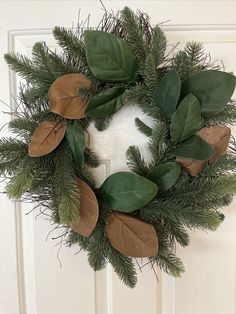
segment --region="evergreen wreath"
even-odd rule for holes
[[[235,77],[209,62],[201,43],[189,42],[183,50],[166,54],[166,37],[160,27],[151,25],[148,15],[140,12],[135,13],[126,7],[116,15],[106,13],[96,30],[78,28],[78,33],[59,27],[54,28],[53,35],[64,52],[60,55],[51,50],[41,41],[34,45],[32,59],[13,53],[6,54],[5,59],[12,70],[20,74],[27,82],[26,86],[20,88],[20,105],[12,113],[13,117],[8,126],[15,136],[0,138],[0,174],[6,178],[6,193],[10,199],[31,201],[50,210],[52,222],[65,226],[68,246],[78,245],[88,253],[88,262],[95,271],[101,270],[109,261],[122,281],[131,288],[138,282],[133,257],[147,257],[152,265],[156,264],[170,275],[180,276],[184,269],[182,262],[175,254],[176,242],[185,248],[189,243],[188,229],[215,230],[223,220],[224,216],[220,209],[230,203],[236,191],[236,160],[234,143],[229,126],[236,122],[236,104],[231,99],[235,86]],[[113,115],[124,106],[135,103],[156,122],[152,129],[137,117],[135,121],[137,128],[148,137],[152,161],[147,163],[142,156],[138,147],[132,146],[127,149],[127,162],[131,172],[113,173],[98,189],[90,168],[98,167],[99,161],[96,155],[89,147],[88,125],[93,122],[98,130],[103,131],[108,127]]]

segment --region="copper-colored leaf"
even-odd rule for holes
[[[204,140],[213,147],[215,151],[215,155],[211,158],[215,159],[219,159],[222,155],[224,155],[228,147],[229,142],[230,138],[231,132],[230,128],[225,126],[213,126],[215,127],[204,128],[200,130],[197,134]]]
[[[62,76],[55,80],[49,89],[48,94],[49,99],[50,103],[50,108],[51,112],[58,114],[67,119],[80,119],[85,117],[85,111],[87,104],[78,94],[80,89],[89,88],[91,83],[84,74],[67,74]]]
[[[229,128],[225,126],[213,126],[215,127],[204,128],[197,132],[198,137],[199,136],[214,148],[215,152],[214,156],[210,159],[213,160],[218,160],[221,156],[225,154],[229,143],[231,132],[230,128]],[[203,161],[185,158],[180,157],[176,157],[176,161],[180,163],[182,167],[188,171],[192,176],[196,176],[197,175],[201,172],[205,165],[206,161]]]
[[[78,223],[73,225],[72,228],[75,232],[84,236],[88,236],[91,234],[95,227],[98,219],[99,211],[99,207],[96,196],[95,195],[92,189],[83,181],[79,179],[78,179],[77,183],[80,191],[80,207],[79,209],[80,219]]]
[[[66,120],[61,120],[63,121],[43,121],[35,130],[32,137],[31,142],[28,149],[28,153],[30,157],[36,157],[43,156],[53,151],[59,144],[62,140],[65,134],[66,130]]]
[[[128,215],[119,213],[112,213],[107,215],[106,220],[106,232],[109,240],[111,244],[116,250],[125,255],[132,257],[146,257],[155,256],[158,251],[158,240],[156,232],[154,227],[150,224],[144,222],[138,219]]]
[[[189,158],[180,157],[176,157],[176,161],[181,165],[181,167],[188,171],[192,176],[196,176],[203,170],[205,163],[205,161],[191,159]]]

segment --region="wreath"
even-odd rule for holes
[[[166,52],[167,43],[165,35],[159,25],[152,26],[147,14],[133,11],[126,7],[116,15],[106,12],[96,30],[79,26],[76,32],[59,27],[54,27],[53,34],[59,45],[64,50],[61,54],[50,50],[45,43],[39,42],[34,45],[31,59],[19,54],[9,53],[4,56],[11,69],[21,75],[27,83],[20,87],[18,107],[11,112],[14,117],[8,125],[15,136],[0,138],[0,172],[6,180],[6,193],[10,199],[34,202],[37,208],[49,209],[52,222],[66,227],[65,243],[70,246],[75,245],[88,252],[88,262],[95,271],[103,269],[108,261],[126,285],[134,287],[137,281],[134,258],[147,257],[152,265],[156,264],[170,275],[180,276],[184,269],[182,262],[175,254],[176,242],[185,248],[189,243],[188,229],[215,230],[223,220],[224,216],[220,209],[230,203],[236,191],[236,160],[234,142],[229,126],[236,122],[236,105],[231,99],[235,86],[234,74],[224,72],[217,64],[211,62],[200,43],[190,42],[181,50],[176,49]],[[135,123],[138,129],[148,137],[148,148],[153,158],[149,163],[143,158],[138,147],[132,146],[127,149],[127,163],[131,172],[112,173],[98,188],[92,169],[99,166],[99,159],[90,147],[90,136],[87,128],[92,122],[99,131],[107,129],[114,114],[123,107],[136,103],[155,124],[151,127],[136,117]]]

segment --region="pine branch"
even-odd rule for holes
[[[55,168],[53,157],[55,153],[55,151],[51,153],[51,154],[36,158],[33,158],[35,164],[34,167],[35,172],[31,187],[24,195],[23,201],[32,202],[32,203],[44,208],[48,208],[50,211],[51,218],[54,223],[59,224],[60,222],[58,213],[59,203],[58,196],[55,190],[54,172]]]
[[[73,30],[66,30],[65,28],[61,27],[55,27],[53,31],[53,34],[58,43],[63,49],[67,54],[67,55],[72,57],[76,60],[78,60],[85,66],[87,65],[84,45],[80,39],[71,31]]]
[[[38,110],[39,108],[44,110],[49,109],[48,98],[48,92],[49,86],[47,85],[38,83],[37,85],[36,82],[33,86],[29,85],[22,90],[19,98],[22,103],[24,103],[25,107],[29,108],[32,110]]]
[[[203,45],[201,43],[193,42],[188,42],[185,47],[184,50],[180,51],[174,56],[172,62],[172,66],[176,69],[182,81],[197,73],[205,69],[207,65],[206,66],[206,61],[207,57],[204,51]]]
[[[152,131],[152,135],[150,139],[149,145],[149,149],[151,153],[153,158],[153,162],[151,163],[152,167],[159,164],[163,159],[166,155],[166,153],[168,149],[167,134],[168,136],[166,125],[164,122],[159,122]]]
[[[223,175],[229,173],[229,174],[236,173],[236,156],[233,154],[227,154],[223,156],[218,160],[213,162],[212,161],[207,163],[205,167],[200,174],[200,175],[204,180],[204,177],[212,177],[214,180],[214,177],[218,177],[219,175]]]
[[[219,199],[219,198],[229,194],[235,194],[236,192],[236,177],[235,175],[225,174],[227,175],[222,175],[218,177],[209,178],[209,179],[205,178],[204,181],[205,182],[202,186],[201,194],[202,200],[208,201],[212,201],[215,199]]]
[[[145,177],[147,174],[149,170],[146,164],[144,159],[142,157],[138,147],[134,146],[130,146],[127,151],[126,153],[127,163],[128,166],[131,171],[137,174]]]
[[[36,194],[40,197],[40,196],[44,197],[44,191],[48,189],[51,192],[52,185],[54,184],[53,177],[55,164],[54,166],[53,156],[56,152],[52,152],[51,155],[47,155],[35,158],[34,157],[35,167],[35,178],[34,178],[32,186],[29,192],[29,193]],[[51,196],[52,195],[48,195],[48,192],[46,196],[49,200]]]
[[[184,271],[184,267],[182,261],[178,258],[177,258],[175,254],[174,254],[165,246],[161,246],[160,245],[158,254],[154,259],[159,267],[168,274],[175,277],[180,277],[181,275]]]
[[[98,271],[102,269],[106,266],[106,260],[107,252],[109,245],[106,235],[105,230],[105,223],[103,223],[101,218],[98,222],[96,227],[92,234],[91,239],[87,248],[88,252],[88,259],[90,266],[95,270],[93,271]]]
[[[182,246],[185,247],[189,245],[189,242],[190,240],[187,232],[183,226],[184,225],[178,224],[178,225],[173,221],[169,219],[164,219],[164,225],[165,231],[169,236],[169,238],[173,241],[177,240],[176,241]]]
[[[155,65],[155,69],[163,63],[165,59],[165,54],[167,42],[166,37],[164,33],[159,26],[157,26],[153,29],[152,36],[153,37],[152,42],[153,47],[152,50],[152,54],[154,55]]]
[[[147,96],[152,100],[153,98],[153,94],[154,90],[156,87],[158,82],[157,77],[157,70],[155,56],[154,58],[153,54],[149,53],[146,58],[144,66],[144,73],[143,73]]]
[[[136,85],[126,90],[123,96],[124,105],[125,104],[133,103],[136,102],[143,110],[143,104],[147,101],[148,101],[146,86],[145,85],[140,83],[136,83]]]
[[[35,85],[37,86],[28,87],[26,91],[25,92],[25,99],[26,99],[28,103],[32,104],[39,103],[40,107],[42,104],[42,102],[44,102],[48,100],[48,96],[47,95],[49,87],[44,85]]]
[[[213,210],[218,211],[218,210],[223,208],[223,207],[227,206],[231,203],[234,194],[233,193],[231,194],[227,194],[222,197],[222,196],[217,197],[216,195],[210,202],[208,200],[208,202],[204,199],[198,199],[196,202],[195,206],[199,206],[200,208],[204,208],[203,207],[207,210]]]
[[[145,210],[149,213],[149,219],[155,221],[158,219],[160,214],[166,219],[170,220],[177,224],[184,225],[190,228],[197,228],[205,230],[209,229],[213,231],[217,229],[221,222],[219,215],[213,210],[206,209],[204,208],[200,208],[189,201],[184,200],[183,197],[178,199],[172,196],[165,200],[155,200],[140,210],[140,216],[146,216]]]
[[[181,222],[180,221],[177,225],[176,222],[172,220],[168,217],[164,217],[162,213],[157,210],[155,212],[154,210],[149,212],[148,210],[141,210],[138,216],[140,218],[146,222],[154,225],[155,229],[157,230],[157,234],[162,236],[163,238],[167,239],[173,243],[176,241],[182,246],[184,247],[188,245],[189,243],[189,237],[187,232]]]
[[[137,17],[132,10],[127,7],[125,7],[121,12],[121,18],[123,23],[123,27],[125,31],[126,35],[126,40],[137,59],[139,64],[139,69],[143,70],[142,69],[146,58],[146,52],[147,54],[148,48],[146,41],[145,43],[145,38],[143,34],[143,29],[140,27],[138,18]]]
[[[17,53],[17,54],[13,53],[9,53],[4,55],[4,58],[7,63],[12,70],[17,73],[22,77],[29,83],[35,82],[37,85],[37,82],[42,82],[42,83],[50,85],[51,81],[48,76],[41,72],[41,70],[37,68],[31,60],[24,56]]]
[[[70,248],[73,245],[78,244],[82,250],[87,250],[90,241],[90,237],[87,237],[80,235],[72,230],[71,228],[67,239],[67,244]]]
[[[142,121],[138,118],[135,118],[135,124],[139,131],[148,137],[150,137],[152,134],[152,129],[149,127]]]
[[[71,154],[70,150],[67,144],[63,141],[57,149],[54,159],[55,165],[54,179],[55,185],[55,189],[57,194],[58,200],[58,210],[61,224],[69,224],[74,223],[78,220],[79,216],[79,211],[80,203],[79,196],[80,198],[78,187],[76,183],[76,177],[74,168],[73,163],[73,158]]]
[[[135,268],[131,258],[125,256],[117,251],[110,245],[109,244],[107,253],[108,257],[108,261],[112,264],[114,270],[118,276],[125,284],[131,288],[134,288],[137,282],[137,276]]]
[[[7,184],[6,188],[6,192],[9,198],[12,199],[19,200],[26,191],[29,190],[32,185],[32,183],[34,179],[35,174],[35,170],[34,166],[35,164],[33,159],[28,157],[25,157],[19,165],[14,175]]]
[[[19,118],[12,119],[9,123],[9,128],[13,133],[17,134],[27,141],[27,144],[29,141],[31,136],[35,130],[37,128],[38,124],[35,120],[31,119],[28,117],[17,117]]]
[[[61,219],[59,209],[60,201],[60,197],[59,199],[57,188],[54,181],[54,170],[51,177],[53,182],[49,185],[49,189],[48,194],[49,198],[48,205],[49,210],[50,208],[52,221],[56,224],[60,225],[61,223]],[[41,199],[41,194],[42,193],[38,194],[38,199]],[[54,167],[52,168],[54,169]]]
[[[93,174],[90,169],[89,167],[85,166],[81,169],[76,169],[77,175],[84,181],[88,183],[91,187],[95,188],[96,186],[96,181]]]
[[[84,154],[85,164],[89,167],[93,168],[97,168],[100,164],[100,162],[97,156],[91,149],[87,148],[86,148],[84,152]]]
[[[145,102],[142,102],[142,105],[140,106],[144,113],[145,113],[150,116],[155,120],[157,120],[161,123],[166,123],[166,118],[163,113],[156,104],[154,104],[153,100],[151,100],[147,98]]]
[[[213,176],[207,175],[209,176],[199,176],[195,178],[189,178],[185,186],[179,187],[175,185],[168,193],[166,192],[162,194],[161,198],[166,201],[174,201],[169,198],[169,193],[171,193],[171,197],[177,202],[182,201],[180,202],[185,202],[188,206],[198,204],[197,201],[199,198],[203,202],[210,204],[214,202],[217,202],[226,195],[232,194],[236,194],[236,178],[233,173],[229,174],[225,173],[220,175]]]
[[[214,125],[223,125],[221,124],[230,125],[235,125],[236,121],[236,104],[235,102],[231,102],[225,106],[224,110],[213,117],[209,119],[205,119],[203,125],[203,127],[208,127]]]
[[[34,64],[39,68],[40,68],[42,72],[46,72],[52,78],[52,82],[57,78],[63,75],[71,73],[75,73],[78,71],[77,67],[72,65],[68,56],[67,60],[63,55],[59,56],[54,52],[50,50],[49,49],[44,42],[37,42],[33,47],[32,51]]]
[[[57,77],[51,64],[49,54],[46,45],[41,42],[36,42],[38,43],[35,43],[32,49],[32,54],[34,65],[39,69],[41,73],[45,73],[45,76],[48,76],[51,84],[53,83],[53,82]]]
[[[17,173],[17,169],[24,158],[27,156],[28,148],[27,144],[20,140],[14,138],[8,137],[10,138],[1,138],[0,141],[0,175],[13,175],[16,171]]]
[[[96,129],[99,131],[103,131],[107,129],[110,125],[113,118],[112,116],[108,116],[110,117],[102,118],[94,118],[90,120],[93,121]]]

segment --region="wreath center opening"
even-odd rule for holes
[[[89,127],[88,131],[90,139],[90,143],[89,148],[97,154],[101,163],[99,167],[92,169],[92,171],[95,177],[98,188],[108,176],[119,171],[128,171],[126,153],[130,146],[138,146],[143,157],[147,162],[151,160],[151,155],[148,149],[149,138],[139,131],[135,123],[135,119],[139,119],[149,126],[152,127],[154,123],[153,119],[145,114],[137,105],[131,106],[123,107],[120,111],[115,114],[109,128],[102,132],[98,131],[92,123]]]

